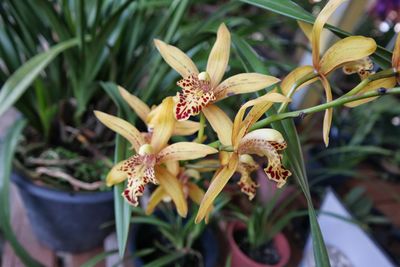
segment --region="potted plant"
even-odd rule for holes
[[[254,203],[253,208],[250,214],[246,214],[236,207],[231,205],[228,214],[235,219],[228,222],[227,230],[227,237],[231,253],[231,261],[232,267],[240,266],[259,267],[264,267],[275,266],[273,267],[285,266],[289,261],[291,252],[289,244],[285,236],[281,231],[295,214],[299,213],[295,211],[286,212],[282,216],[282,211],[294,198],[285,199],[280,206],[276,205],[277,201],[283,190],[279,189],[269,201],[265,203]]]

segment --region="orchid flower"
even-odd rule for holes
[[[127,185],[122,195],[129,204],[133,206],[138,206],[138,198],[143,194],[145,187],[148,183],[159,184],[170,195],[176,206],[178,212],[181,216],[185,217],[187,213],[187,206],[181,185],[174,175],[168,175],[168,171],[164,166],[166,162],[171,161],[188,160],[201,158],[209,154],[217,153],[217,150],[206,145],[188,142],[180,142],[167,146],[167,143],[173,131],[174,120],[172,111],[173,105],[173,99],[170,97],[163,100],[154,127],[150,140],[146,140],[140,132],[132,125],[128,122],[120,118],[99,111],[95,111],[96,117],[106,126],[122,136],[130,142],[133,149],[137,154],[116,164],[111,170],[107,176],[106,181],[107,185],[111,186],[127,180]]]
[[[359,95],[382,88],[393,88],[396,84],[396,77],[388,77],[376,80],[370,82],[361,90],[356,94],[360,94]],[[392,66],[394,70],[398,72],[397,77],[397,83],[399,83],[400,85],[400,78],[399,74],[400,70],[400,34],[398,34],[396,40],[392,56]],[[355,101],[345,104],[345,106],[350,107],[352,108],[371,101],[377,98],[378,97],[370,97],[372,98],[368,98]]]
[[[216,41],[210,53],[207,64],[206,71],[200,73],[194,63],[186,54],[176,47],[167,44],[159,40],[155,39],[155,45],[163,58],[168,64],[182,76],[182,79],[177,82],[177,85],[182,88],[182,91],[178,92],[176,96],[176,103],[174,109],[175,118],[179,121],[187,120],[190,116],[199,114],[202,110],[209,121],[209,108],[214,106],[213,103],[232,95],[253,92],[267,87],[279,81],[277,78],[256,73],[244,73],[235,75],[221,82],[227,67],[229,59],[231,38],[230,33],[225,24],[221,24],[218,29]],[[219,123],[215,121],[211,125]]]
[[[160,113],[161,105],[150,108],[149,106],[136,96],[130,93],[125,89],[120,86],[118,88],[121,96],[135,112],[138,116],[146,125],[150,134],[152,132],[155,125],[157,121],[157,117]],[[191,135],[198,131],[200,128],[200,123],[188,120],[184,121],[175,122],[173,129],[172,135],[182,136]]]
[[[283,167],[282,162],[282,157],[280,152],[286,148],[286,143],[281,133],[273,129],[260,129],[249,132],[250,127],[271,107],[274,102],[286,102],[290,100],[279,93],[268,93],[261,97],[248,101],[241,107],[236,116],[234,122],[228,120],[226,115],[221,120],[225,128],[224,132],[221,126],[219,129],[224,140],[227,144],[227,137],[232,139],[228,144],[233,147],[233,152],[221,152],[221,167],[217,171],[210,185],[203,198],[195,222],[199,222],[207,215],[214,200],[228,182],[235,172],[241,173],[241,178],[238,184],[241,188],[241,191],[248,195],[249,199],[254,198],[255,192],[258,185],[252,180],[250,174],[259,167],[252,158],[250,154],[266,157],[268,160],[268,165],[264,170],[268,178],[276,182],[278,187],[282,187],[285,183],[291,172]],[[248,107],[252,107],[247,116],[243,119],[245,111]]]
[[[318,73],[318,78],[312,79],[298,88],[297,90],[306,85],[316,81],[319,78],[324,88],[327,102],[332,101],[332,92],[327,77],[332,71],[349,64],[353,65],[359,60],[358,69],[361,73],[369,70],[371,64],[366,64],[365,68],[360,67],[366,62],[362,60],[375,52],[377,45],[373,39],[361,36],[353,36],[342,39],[335,43],[326,51],[322,57],[320,55],[320,41],[323,28],[328,19],[338,7],[339,5],[348,0],[330,0],[322,10],[316,19],[315,23],[312,27],[304,22],[299,22],[299,24],[311,42],[312,46],[312,66],[302,66],[294,70],[286,77],[286,81],[282,82],[282,90],[285,95],[288,95],[295,81],[299,78],[314,72]],[[325,112],[323,127],[323,136],[326,147],[329,143],[329,135],[333,112],[333,108],[329,108]]]

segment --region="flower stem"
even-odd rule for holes
[[[341,106],[347,103],[367,98],[373,97],[390,94],[400,94],[400,87],[395,87],[397,88],[387,89],[381,88],[374,91],[371,91],[361,95],[357,95],[343,96],[333,101],[312,107],[300,110],[278,114],[275,114],[268,117],[255,123],[250,129],[250,131],[265,127],[266,126],[273,122],[278,121],[289,118],[303,117],[305,115],[321,111],[331,108]]]
[[[371,75],[366,78],[363,80],[355,87],[347,93],[344,95],[339,98],[341,98],[354,95],[361,91],[368,83],[373,81],[377,80],[394,76],[396,76],[398,72],[397,71],[396,69],[392,68],[391,69],[387,69]]]

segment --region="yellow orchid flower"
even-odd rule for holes
[[[256,73],[245,73],[235,75],[221,82],[227,67],[229,59],[231,38],[230,33],[225,24],[221,24],[218,29],[216,41],[210,53],[207,64],[206,71],[199,73],[198,69],[191,59],[183,52],[179,49],[156,39],[154,44],[166,62],[182,76],[182,79],[177,82],[177,85],[182,88],[182,91],[178,92],[176,98],[176,103],[174,109],[175,118],[179,121],[187,120],[190,116],[198,114],[203,111],[209,121],[208,114],[211,112],[204,112],[208,108],[213,106],[212,104],[231,95],[246,93],[257,91],[278,82],[277,78]]]
[[[314,72],[318,73],[319,78],[324,88],[327,102],[332,101],[332,92],[327,77],[331,72],[346,65],[357,65],[357,69],[361,74],[367,72],[371,66],[367,63],[365,68],[359,69],[369,55],[375,52],[377,45],[373,39],[361,36],[353,36],[342,39],[335,43],[326,51],[322,57],[320,55],[320,39],[323,28],[328,19],[338,7],[347,0],[330,0],[319,14],[313,26],[303,22],[298,22],[301,28],[310,40],[312,45],[312,66],[303,66],[293,71],[287,76],[287,87],[281,89],[289,93],[292,85],[289,81],[292,81],[295,76],[305,75]],[[329,143],[329,133],[332,120],[333,109],[329,108],[325,112],[323,128],[323,136],[326,147]],[[309,83],[316,81],[316,79],[312,79]]]
[[[208,146],[200,144],[188,142],[180,142],[167,146],[167,142],[172,134],[172,129],[174,120],[172,112],[165,112],[172,110],[174,100],[170,97],[165,99],[161,105],[161,109],[154,127],[151,139],[148,143],[138,130],[128,122],[120,118],[99,111],[95,111],[96,117],[106,126],[128,140],[137,154],[116,164],[111,170],[107,176],[106,181],[107,185],[111,186],[127,179],[128,180],[126,188],[122,194],[126,201],[133,206],[138,206],[138,197],[143,194],[146,184],[151,183],[158,184],[170,195],[176,206],[179,214],[184,217],[187,213],[187,206],[182,188],[175,176],[169,174],[163,163],[170,161],[188,160],[200,158],[210,154],[217,153],[217,150]]]
[[[250,174],[259,167],[252,158],[250,154],[266,157],[268,160],[268,165],[264,170],[268,178],[277,182],[277,187],[282,187],[285,183],[291,172],[282,166],[282,157],[279,152],[286,148],[286,143],[282,135],[277,131],[273,129],[260,129],[249,132],[250,127],[271,107],[274,102],[286,102],[290,100],[282,95],[274,92],[270,92],[261,97],[246,102],[240,109],[237,114],[233,123],[224,123],[232,126],[224,130],[225,133],[231,133],[223,135],[225,139],[228,135],[232,138],[229,143],[233,148],[233,152],[221,152],[222,159],[221,162],[222,165],[216,173],[211,183],[202,200],[196,219],[197,224],[208,214],[210,207],[217,196],[223,189],[235,172],[239,172],[242,175],[238,184],[243,192],[248,195],[250,200],[254,197],[257,185],[251,178]],[[244,119],[245,110],[250,107],[252,108]]]
[[[151,133],[157,121],[157,117],[160,113],[161,105],[159,105],[151,109],[149,106],[140,99],[134,95],[129,93],[127,90],[120,86],[118,88],[121,96],[135,112],[141,120],[145,123],[147,127],[149,132]],[[192,135],[200,129],[200,123],[188,120],[186,121],[180,121],[174,123],[172,135],[184,136],[188,135]],[[172,108],[171,111],[166,111],[173,113]]]
[[[393,88],[396,84],[396,77],[388,77],[386,78],[379,79],[368,83],[364,88],[357,93],[357,95],[359,95],[382,88],[388,89],[389,88]],[[392,56],[392,66],[399,74],[400,70],[400,34],[398,34],[396,40]],[[369,98],[359,100],[348,103],[344,105],[352,108],[371,101],[377,98],[378,97],[373,97]],[[398,73],[397,76],[397,81],[400,85],[400,77]]]

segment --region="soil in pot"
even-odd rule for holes
[[[280,262],[281,257],[273,241],[271,241],[256,248],[252,248],[246,238],[247,234],[246,230],[238,230],[234,232],[234,238],[239,247],[248,257],[257,262],[270,265],[274,265]]]

